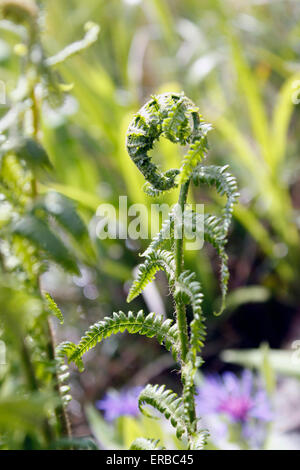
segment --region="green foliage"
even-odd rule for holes
[[[86,49],[92,45],[96,41],[97,41],[100,30],[100,26],[92,22],[88,22],[85,26],[86,32],[84,38],[69,45],[54,56],[50,57],[46,59],[46,65],[50,67],[56,66],[64,62],[69,58],[74,55]]]
[[[29,166],[35,170],[43,168],[51,170],[52,166],[47,153],[43,147],[40,143],[31,138],[26,137],[19,142],[14,150],[15,154],[21,159],[23,159],[27,162]]]
[[[137,438],[132,444],[130,448],[130,450],[163,450],[166,448],[158,446],[159,440],[141,438]]]
[[[49,293],[45,292],[44,295],[45,298],[47,302],[47,306],[50,312],[59,319],[60,323],[62,324],[64,323],[64,319],[63,315],[61,311],[54,300]]]
[[[163,248],[166,243],[171,239],[171,232],[174,228],[174,218],[172,212],[162,224],[162,228],[161,229],[153,239],[148,247],[142,255],[142,256],[146,257],[152,253],[156,253],[159,249]]]
[[[96,41],[99,31],[98,25],[87,24],[85,37],[48,58],[45,49],[55,47],[55,43],[66,44],[66,35],[77,32],[82,18],[62,2],[49,2],[50,20],[45,31],[55,28],[55,42],[41,43],[41,25],[39,9],[34,2],[1,1],[3,16],[15,22],[5,26],[12,36],[8,39],[21,41],[24,51],[21,67],[22,75],[10,109],[1,122],[0,127],[8,138],[17,133],[19,144],[2,152],[1,192],[12,207],[5,225],[4,238],[20,262],[12,270],[20,283],[24,284],[40,298],[37,287],[40,275],[52,260],[70,272],[78,272],[78,265],[82,258],[88,235],[86,228],[71,202],[60,194],[69,195],[87,209],[95,209],[103,196],[97,194],[99,175],[111,185],[113,195],[126,185],[132,198],[146,199],[145,195],[140,195],[132,183],[136,175],[134,167],[130,168],[124,154],[122,134],[128,121],[127,114],[136,103],[136,97],[145,95],[142,83],[144,73],[132,73],[135,42],[132,31],[139,31],[135,24],[124,28],[124,17],[128,22],[143,15],[127,14],[130,8],[141,8],[137,6],[119,5],[125,14],[114,15],[113,27],[105,20],[102,29],[104,41],[95,57],[101,56],[102,65],[92,57],[91,65],[87,62],[88,52],[80,59],[74,56]],[[196,106],[181,93],[166,93],[152,98],[133,119],[127,138],[127,147],[131,157],[147,181],[146,190],[152,196],[174,197],[167,192],[186,182],[213,184],[228,200],[220,224],[211,215],[205,218],[205,240],[213,244],[222,258],[221,276],[223,295],[227,284],[225,241],[220,226],[227,233],[234,201],[233,186],[221,170],[214,176],[207,167],[201,167],[199,179],[195,174],[207,153],[206,135],[210,127],[203,122]],[[163,269],[167,274],[176,307],[190,304],[193,309],[193,318],[187,326],[189,353],[185,359],[181,349],[178,330],[176,334],[176,348],[184,385],[183,402],[190,407],[182,414],[188,422],[189,445],[201,448],[202,436],[200,432],[195,437],[192,402],[194,373],[205,332],[201,307],[201,287],[192,271],[184,268],[177,272],[178,260],[175,254],[173,221],[171,215],[146,252],[146,259],[128,299],[135,298],[159,270]],[[155,0],[149,12],[149,18],[154,15],[157,32],[158,50],[167,50],[171,64],[178,41],[177,23],[170,7]],[[81,108],[72,125],[72,133],[68,134],[65,124],[66,118],[62,113],[54,126],[47,124],[47,113],[42,134],[39,117],[42,113],[42,101],[53,107],[62,105],[73,83],[76,96]],[[181,164],[176,161],[178,151],[162,153],[162,160],[173,169],[162,172],[150,157],[151,148],[162,138],[189,148]],[[64,354],[78,347],[69,342],[57,351],[58,375],[67,375],[62,361]],[[102,2],[101,6],[92,0],[89,5],[104,18],[110,17],[115,2]],[[281,126],[278,111],[273,133],[280,128],[278,162],[284,152],[286,121]],[[189,75],[188,68],[182,73],[180,62],[176,58],[176,67],[164,67],[163,77],[169,68],[173,77],[178,69],[180,80]],[[191,18],[198,12],[196,2],[191,2],[188,16],[183,3],[179,9],[184,18]],[[263,131],[259,133],[259,123],[255,128],[261,144],[266,145],[265,130],[266,126],[263,121]],[[121,263],[110,264],[108,271],[117,277]],[[100,269],[103,273],[107,262],[105,248],[101,247],[102,257]],[[81,246],[81,250],[70,250],[68,235]],[[59,316],[54,299],[48,299],[48,309]],[[51,161],[56,171],[46,174],[43,170],[52,168],[41,138],[51,157]],[[131,266],[123,266],[122,282],[126,279]],[[193,58],[198,56],[198,41],[193,41]],[[189,268],[198,264],[196,272],[201,272],[203,264],[193,260]],[[262,244],[272,251],[266,237],[261,236]],[[254,234],[259,221],[255,213],[256,226],[248,222]],[[252,107],[261,121],[262,114],[257,106]],[[238,66],[245,84],[245,67]],[[81,142],[69,145],[75,134]],[[8,66],[15,72],[14,60],[9,60]],[[61,194],[49,192],[49,188],[56,188]],[[246,217],[237,211],[246,226]],[[196,97],[197,91],[191,86],[192,96]],[[64,64],[69,57],[73,57],[70,64]],[[45,336],[44,328],[40,327],[38,331]],[[170,238],[164,238],[170,227]],[[165,336],[170,323],[163,328]],[[64,21],[68,13],[71,22]],[[251,97],[255,96],[251,82]],[[122,90],[128,91],[128,96],[122,95]],[[202,11],[210,11],[205,4]],[[61,83],[62,77],[70,84]],[[7,268],[6,255],[3,264]],[[25,328],[24,337],[29,335]]]
[[[87,47],[96,40],[99,28],[93,24],[82,41],[77,42],[54,57],[48,59],[41,40],[42,26],[40,6],[33,1],[5,0],[0,4],[1,15],[5,20],[0,19],[0,24],[11,36],[13,54],[10,62],[15,73],[20,70],[19,78],[14,76],[7,90],[7,102],[4,114],[1,110],[0,131],[0,187],[1,209],[5,214],[0,223],[1,233],[0,262],[1,275],[0,290],[2,308],[0,318],[1,332],[9,350],[9,365],[1,366],[0,421],[1,434],[0,446],[6,449],[27,447],[42,448],[89,448],[93,446],[80,440],[71,441],[66,408],[70,400],[68,380],[69,373],[63,357],[55,352],[50,313],[56,316],[63,324],[63,316],[54,299],[48,294],[41,291],[41,274],[47,270],[53,261],[68,273],[79,275],[78,262],[85,256],[67,246],[67,233],[72,236],[73,244],[90,243],[86,227],[71,201],[56,192],[48,192],[43,185],[50,179],[55,179],[54,167],[42,142],[41,121],[44,111],[44,101],[49,106],[60,106],[64,100],[64,88],[59,81],[60,77],[51,68],[75,53]],[[39,196],[42,187],[44,196]],[[17,56],[21,64],[16,64]]]
[[[203,447],[205,440],[205,433],[199,429],[195,408],[195,374],[202,361],[198,355],[204,344],[205,334],[204,317],[201,306],[203,296],[200,283],[196,279],[196,274],[188,270],[183,270],[183,237],[177,237],[178,228],[182,229],[183,233],[197,230],[199,214],[185,208],[189,184],[193,179],[196,184],[203,182],[216,185],[218,192],[227,196],[228,200],[222,219],[208,214],[204,220],[204,239],[212,244],[217,250],[221,258],[221,283],[223,298],[222,309],[226,293],[228,278],[227,257],[224,248],[233,205],[237,200],[236,181],[223,168],[211,167],[207,172],[199,167],[199,163],[207,153],[206,133],[212,128],[208,124],[204,124],[196,106],[182,94],[168,93],[152,97],[135,116],[128,128],[126,144],[129,155],[149,184],[145,190],[153,196],[176,187],[175,176],[181,185],[179,202],[164,222],[161,229],[144,253],[145,261],[139,266],[136,278],[127,297],[128,302],[136,298],[154,278],[159,269],[166,273],[175,304],[177,317],[174,326],[170,319],[164,321],[162,316],[157,316],[153,313],[145,316],[143,310],[134,315],[131,311],[127,315],[121,311],[91,326],[81,339],[78,346],[71,342],[62,343],[58,350],[59,357],[66,355],[69,362],[74,361],[81,371],[83,369],[82,356],[99,342],[113,334],[126,331],[157,338],[158,342],[171,351],[180,364],[183,389],[182,398],[164,387],[148,385],[141,393],[139,399],[139,407],[142,413],[151,417],[144,406],[148,405],[159,411],[176,429],[176,435],[178,439],[186,438],[189,448],[198,449]],[[148,153],[161,135],[172,142],[183,145],[190,144],[190,149],[184,158],[180,170],[172,169],[162,173],[152,161]],[[136,449],[156,448],[157,441],[140,439],[135,441],[131,448]],[[192,307],[193,317],[188,331],[185,308],[189,303]],[[178,220],[177,214],[180,210],[184,220]],[[171,246],[171,251],[164,249],[167,244]]]
[[[187,181],[190,177],[193,170],[198,164],[202,160],[204,159],[206,155],[208,150],[207,143],[207,139],[206,135],[211,129],[210,125],[206,124],[202,124],[200,132],[200,139],[195,141],[196,137],[193,138],[193,142],[190,147],[190,149],[185,157],[184,157],[182,165],[179,179],[179,183],[182,184]]]
[[[205,447],[208,436],[208,432],[206,431],[201,431],[196,433],[191,437],[190,442],[190,450],[201,450]]]
[[[210,127],[201,123],[201,117],[196,106],[183,94],[168,93],[156,96],[142,107],[129,126],[126,139],[126,144],[127,150],[131,158],[143,175],[146,180],[155,190],[164,191],[176,187],[175,179],[180,170],[171,169],[162,174],[147,153],[152,149],[155,142],[160,136],[164,136],[172,142],[184,145],[191,142],[191,148],[190,152],[183,163],[182,171],[181,182],[185,181],[188,177],[189,173],[202,157],[205,150],[205,136]]]
[[[81,371],[83,368],[81,357],[98,343],[112,335],[117,333],[126,331],[131,334],[137,334],[144,335],[150,338],[155,337],[160,344],[164,344],[167,350],[171,350],[176,358],[177,350],[178,333],[176,325],[172,325],[172,320],[164,320],[162,316],[158,316],[153,313],[147,314],[147,317],[141,309],[136,315],[129,311],[127,315],[122,311],[113,313],[113,317],[106,317],[101,321],[92,325],[88,331],[84,335],[77,346],[73,343],[69,342],[62,343],[59,347],[60,354],[66,354],[68,358],[69,362],[74,361]]]
[[[237,185],[236,178],[226,171],[230,165],[227,165],[221,167],[210,165],[212,166],[203,166],[201,165],[196,168],[193,173],[192,177],[195,185],[206,184],[210,186],[214,185],[221,196],[226,195],[227,199],[226,205],[223,210],[224,218],[224,233],[227,234],[230,223],[234,205],[237,201],[239,194],[237,191]]]
[[[136,297],[143,291],[147,284],[153,280],[157,271],[164,270],[166,273],[170,282],[174,281],[174,274],[175,270],[174,259],[173,254],[168,251],[164,250],[156,250],[147,255],[144,264],[139,265],[139,269],[137,274],[137,278],[133,284],[128,295],[127,300],[129,302],[133,300]]]
[[[156,385],[152,387],[149,383],[139,396],[139,408],[141,412],[147,416],[153,417],[144,407],[146,405],[152,406],[167,418],[176,430],[176,437],[181,438],[186,431],[186,424],[182,418],[183,414],[183,406],[182,399],[175,393],[165,388],[165,386],[160,386]]]
[[[87,229],[84,223],[78,213],[72,201],[66,197],[58,193],[53,191],[49,191],[44,197],[44,198],[37,202],[34,207],[34,210],[43,210],[48,214],[54,217],[56,221],[60,224],[62,228],[66,231],[76,240],[80,242],[81,241],[88,237]]]
[[[96,444],[93,439],[89,438],[77,438],[73,437],[75,438],[62,438],[54,442],[50,448],[52,450],[58,450],[56,449],[63,450],[99,450],[98,446]]]
[[[30,241],[39,249],[42,250],[46,257],[51,259],[62,266],[66,270],[74,274],[79,274],[79,271],[76,262],[73,257],[69,252],[67,248],[59,238],[54,234],[46,223],[33,215],[28,214],[16,222],[12,227],[12,232],[17,235]]]

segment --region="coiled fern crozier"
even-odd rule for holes
[[[170,320],[163,321],[162,317],[152,313],[146,316],[141,310],[138,314],[120,312],[93,325],[77,345],[67,342],[60,345],[60,351],[82,368],[82,355],[111,334],[125,331],[154,337],[171,352],[180,365],[183,390],[181,398],[163,386],[159,387],[148,384],[139,397],[139,407],[141,412],[149,416],[146,406],[151,406],[168,419],[176,430],[176,436],[186,444],[188,449],[202,449],[205,443],[206,432],[199,427],[199,421],[196,415],[194,398],[195,392],[194,380],[195,374],[202,361],[199,354],[204,343],[205,335],[204,317],[201,304],[203,296],[200,283],[196,279],[196,274],[184,269],[184,258],[183,237],[176,237],[176,210],[180,209],[182,214],[186,214],[183,230],[187,232],[196,229],[199,213],[185,209],[189,187],[191,183],[214,185],[219,193],[227,197],[227,203],[220,218],[206,213],[204,220],[204,240],[210,243],[217,249],[221,262],[222,311],[226,294],[229,274],[225,246],[234,203],[238,197],[236,181],[227,171],[227,167],[202,166],[208,150],[207,134],[212,127],[203,121],[198,109],[184,94],[168,93],[152,97],[134,117],[128,128],[126,144],[129,155],[146,179],[145,192],[153,197],[180,186],[179,201],[163,224],[161,231],[156,235],[143,255],[146,259],[139,267],[138,273],[128,295],[128,302],[138,296],[159,270],[165,271],[174,299],[176,310],[175,324]],[[163,174],[152,160],[149,152],[160,136],[183,146],[190,145],[179,169],[170,169]],[[131,449],[151,449],[158,448],[158,441],[139,438],[132,445]],[[193,310],[193,318],[188,326],[185,307],[189,304]]]

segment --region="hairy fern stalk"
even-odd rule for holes
[[[163,386],[159,387],[148,384],[139,397],[139,407],[142,413],[152,417],[148,409],[152,407],[170,421],[176,432],[177,437],[183,441],[188,449],[202,449],[205,443],[207,433],[199,425],[199,419],[196,414],[194,398],[195,394],[194,377],[202,361],[200,355],[205,339],[205,319],[202,309],[202,288],[194,273],[184,269],[184,238],[175,237],[176,224],[173,210],[164,222],[161,231],[156,235],[143,255],[146,259],[139,267],[138,273],[128,295],[129,302],[139,295],[159,270],[163,270],[166,274],[176,307],[176,317],[173,321],[151,313],[147,315],[142,311],[137,313],[120,311],[91,326],[77,345],[70,342],[62,343],[59,348],[59,355],[65,355],[81,369],[83,368],[82,356],[99,342],[113,334],[126,331],[156,338],[159,343],[164,345],[173,355],[180,367],[183,390],[181,398]],[[203,120],[195,104],[183,94],[168,93],[152,97],[134,117],[128,128],[126,146],[130,157],[146,180],[144,191],[151,196],[156,196],[180,186],[179,198],[177,206],[184,214],[190,184],[215,186],[216,190],[228,199],[220,218],[206,213],[204,221],[204,239],[217,250],[221,261],[220,275],[222,294],[221,312],[224,306],[229,274],[225,249],[233,208],[238,196],[236,181],[227,171],[227,167],[210,166],[202,165],[208,151],[207,134],[212,127]],[[160,137],[164,137],[172,142],[189,148],[179,169],[171,169],[163,173],[151,159],[149,152]],[[156,449],[161,448],[155,439],[145,439],[141,437],[132,444],[131,449]],[[191,211],[183,228],[185,233],[197,227],[198,213]],[[193,308],[193,318],[188,326],[186,314],[187,304]]]

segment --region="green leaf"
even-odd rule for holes
[[[130,447],[130,450],[164,450],[165,448],[158,445],[159,444],[159,440],[152,439],[138,438],[133,441]]]
[[[148,247],[142,255],[143,256],[145,257],[153,253],[159,249],[163,248],[166,243],[172,239],[171,234],[173,231],[174,220],[174,216],[172,212],[171,212],[166,219],[162,224],[162,228],[161,229],[154,237],[152,241]]]
[[[77,241],[82,241],[83,239],[88,237],[88,232],[86,227],[80,216],[78,214],[72,201],[66,197],[54,191],[49,191],[34,207],[34,209],[42,209],[49,214],[54,217],[59,224]]]
[[[280,90],[278,96],[273,113],[272,126],[272,148],[274,159],[274,163],[280,170],[280,165],[284,160],[286,153],[287,142],[289,125],[291,121],[291,116],[295,107],[293,103],[292,96],[294,92],[293,83],[299,83],[300,78],[300,74],[296,73],[287,79]]]
[[[192,436],[189,440],[189,450],[203,450],[206,444],[209,433],[205,430],[200,430],[192,435]]]
[[[130,290],[127,298],[127,302],[131,301],[135,298],[143,291],[147,284],[151,282],[154,278],[156,273],[160,270],[164,270],[166,273],[168,278],[171,283],[174,278],[175,266],[173,254],[168,251],[164,250],[160,250],[149,253],[151,254],[147,255],[144,263],[139,265],[138,269],[137,278],[134,282]]]
[[[212,245],[217,251],[221,261],[220,272],[220,279],[222,298],[221,306],[218,312],[214,312],[216,316],[220,315],[223,311],[225,307],[225,301],[228,288],[229,273],[228,264],[228,257],[225,251],[226,236],[224,232],[223,221],[221,218],[209,214],[205,214],[204,219],[204,240]],[[195,228],[198,225],[197,218],[202,216],[193,210],[192,212],[192,217],[185,217],[185,230],[195,232]]]
[[[124,449],[120,442],[116,439],[116,434],[112,425],[108,424],[103,418],[99,412],[90,404],[85,407],[85,412],[89,426],[91,430],[93,435],[101,445],[103,447],[108,450],[118,450]]]
[[[45,292],[44,295],[45,298],[47,302],[47,306],[51,313],[59,319],[61,325],[62,324],[64,323],[64,319],[63,315],[61,311],[52,297],[49,293]]]
[[[70,57],[84,50],[94,43],[98,38],[100,30],[100,26],[94,23],[86,23],[86,33],[84,37],[80,40],[73,43],[67,46],[62,50],[55,55],[46,59],[45,64],[51,67],[59,65],[65,61]]]
[[[12,430],[20,431],[20,429],[30,432],[36,432],[37,428],[41,426],[46,416],[47,416],[48,408],[53,406],[55,399],[40,393],[37,395],[32,393],[30,397],[11,396],[0,399],[0,428],[5,432]]]
[[[184,158],[180,170],[180,174],[178,178],[178,183],[182,184],[188,180],[194,169],[200,162],[202,160],[205,158],[208,151],[207,134],[212,128],[210,124],[202,123],[198,131],[200,135],[196,139],[195,137],[193,141],[188,152]]]
[[[39,249],[43,251],[46,256],[60,265],[66,270],[74,274],[80,274],[76,263],[66,247],[63,243],[49,228],[45,222],[32,215],[26,215],[13,225],[12,229],[13,233],[21,237],[29,240]]]
[[[293,360],[293,356],[296,351],[294,350],[289,351],[287,350],[274,350],[270,349],[268,352],[268,360],[272,368],[276,373],[300,378],[300,369],[299,362]],[[261,370],[264,358],[262,351],[258,349],[248,349],[244,350],[227,350],[222,353],[222,360],[232,363],[240,365],[244,367],[252,367]]]
[[[178,352],[178,333],[177,326],[173,324],[172,319],[164,320],[162,316],[156,316],[153,312],[146,316],[141,309],[135,316],[130,310],[127,315],[121,311],[113,313],[113,317],[106,317],[101,321],[91,326],[81,339],[78,345],[70,342],[65,342],[60,345],[60,351],[68,357],[69,362],[73,361],[79,369],[83,370],[81,357],[98,343],[112,335],[117,333],[126,331],[131,334],[137,334],[144,335],[150,338],[155,337],[160,344],[164,344],[167,350],[172,350],[175,359]]]
[[[69,438],[65,437],[66,438],[61,438],[55,441],[51,444],[50,449],[57,450],[99,450],[98,446],[96,444],[93,439],[89,438],[81,437],[76,438],[76,437]]]
[[[262,154],[265,160],[271,167],[272,163],[270,134],[268,124],[268,120],[259,91],[259,85],[254,74],[244,58],[241,47],[236,39],[232,37],[232,49],[235,66],[237,73],[242,94],[246,101],[252,126],[253,132],[260,145]]]
[[[226,205],[223,211],[224,217],[224,233],[227,234],[228,230],[231,220],[234,204],[236,204],[239,196],[237,189],[237,185],[236,178],[231,175],[227,170],[229,166],[228,165],[222,166],[224,167],[211,165],[212,166],[198,166],[193,172],[192,178],[195,185],[206,184],[210,186],[214,185],[221,196],[226,195],[227,199]]]
[[[31,138],[24,138],[19,142],[14,150],[15,154],[20,158],[25,160],[28,164],[30,166],[34,169],[43,168],[48,169],[52,169],[52,165],[49,159],[47,152],[41,144],[35,140]]]
[[[139,408],[142,413],[149,417],[154,417],[143,407],[147,405],[151,406],[160,412],[164,417],[170,421],[172,425],[176,430],[176,436],[180,439],[186,431],[186,424],[183,419],[184,409],[182,399],[177,394],[170,390],[166,389],[164,385],[162,386],[148,384],[139,396]]]

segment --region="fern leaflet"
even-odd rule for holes
[[[133,442],[130,448],[130,450],[164,450],[165,448],[158,445],[159,444],[159,440],[150,439],[142,438],[138,438],[133,441]]]
[[[145,262],[139,266],[138,271],[137,278],[134,282],[130,290],[127,298],[127,302],[130,302],[140,294],[149,282],[150,283],[154,279],[155,275],[159,270],[163,270],[166,272],[169,282],[173,282],[175,267],[173,254],[171,252],[164,250],[159,250],[152,252],[146,256]]]
[[[139,409],[145,416],[154,417],[143,407],[146,405],[152,406],[167,418],[176,430],[176,436],[180,439],[186,431],[186,423],[182,420],[183,412],[183,403],[181,398],[177,394],[170,390],[166,389],[164,385],[161,386],[148,384],[139,396]]]
[[[228,230],[230,224],[234,205],[237,201],[239,194],[237,190],[237,185],[236,178],[231,175],[227,170],[229,166],[228,165],[222,166],[224,167],[211,165],[212,166],[203,166],[199,165],[194,171],[192,177],[195,185],[206,184],[210,186],[214,185],[221,196],[226,195],[227,201],[225,208],[223,209],[224,217],[224,233],[227,234]]]
[[[98,343],[112,335],[121,332],[127,331],[131,334],[137,334],[144,335],[150,338],[155,337],[160,344],[164,344],[167,350],[171,350],[175,359],[178,353],[178,347],[177,343],[178,337],[178,332],[177,327],[171,319],[164,320],[162,316],[158,316],[151,312],[147,317],[141,309],[135,316],[130,310],[127,315],[123,311],[114,312],[112,317],[105,317],[102,321],[98,322],[91,326],[81,339],[77,346],[72,342],[62,343],[61,349],[68,358],[68,362],[75,362],[79,369],[83,369],[81,357]]]

